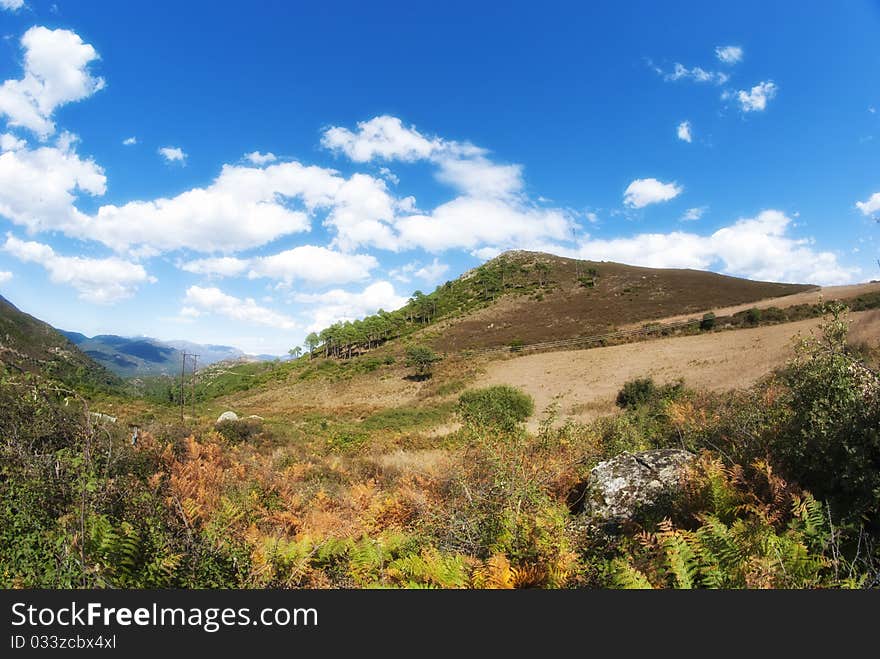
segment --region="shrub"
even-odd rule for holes
[[[746,322],[750,325],[758,325],[762,318],[762,313],[760,309],[756,308],[750,308],[746,313]]]
[[[425,378],[430,377],[433,364],[441,359],[430,347],[422,345],[409,346],[406,350],[406,365],[410,367],[414,367],[416,371],[415,376],[418,378]]]
[[[656,394],[657,388],[654,382],[651,378],[638,378],[626,382],[618,393],[616,400],[616,404],[620,407],[626,409],[636,407],[651,400]]]
[[[220,435],[230,443],[235,444],[246,442],[262,432],[262,422],[258,419],[245,418],[236,420],[226,420],[220,421],[215,424],[215,428]]]
[[[798,348],[796,357],[781,377],[788,389],[785,402],[790,410],[780,429],[769,436],[770,453],[780,461],[787,475],[829,503],[836,514],[854,521],[866,514],[877,524],[880,505],[880,422],[880,376],[860,363],[849,351],[846,344],[848,327],[842,309],[833,307],[831,320],[823,326],[822,339],[805,339]]]
[[[715,326],[716,322],[716,316],[713,312],[709,312],[704,314],[700,323],[700,330],[704,331],[708,331],[712,330]]]
[[[509,342],[509,347],[511,352],[518,352],[522,350],[524,343],[521,339],[516,339]]]
[[[534,404],[532,398],[523,392],[513,387],[505,385],[471,390],[463,393],[459,398],[458,411],[465,424],[476,427],[496,429],[509,432],[515,429],[518,424],[524,422],[534,411]]]

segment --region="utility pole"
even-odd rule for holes
[[[185,400],[184,380],[185,376],[185,370],[187,353],[183,350],[182,355],[181,367],[180,390],[180,400],[181,418],[182,422],[184,418]]]
[[[196,415],[196,380],[197,364],[199,356],[198,354],[191,354],[192,359],[193,359],[191,387],[191,395],[192,415],[194,419]]]

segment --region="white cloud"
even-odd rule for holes
[[[6,283],[12,279],[13,275],[11,272],[7,271],[0,271],[0,284]]]
[[[599,222],[599,217],[596,212],[588,211],[585,215],[586,219],[592,224],[595,224]]]
[[[256,258],[251,261],[249,278],[266,277],[289,283],[296,279],[315,284],[339,284],[365,280],[370,277],[370,271],[379,265],[375,257],[369,255],[347,254],[316,246],[304,245],[274,255]]]
[[[92,160],[79,158],[75,150],[75,138],[63,133],[54,147],[44,146],[33,150],[25,148],[22,142],[6,136],[2,138],[3,151],[0,155],[0,214],[15,223],[27,227],[30,232],[53,230],[78,233],[86,217],[73,206],[77,192],[97,196],[104,195],[106,188],[106,179],[103,169]]]
[[[575,224],[570,214],[560,210],[539,208],[524,201],[485,199],[463,196],[441,205],[426,215],[414,215],[400,218],[396,223],[402,246],[406,248],[420,247],[432,253],[455,248],[473,250],[488,244],[498,248],[524,247],[545,240],[569,240],[574,232]]]
[[[763,111],[766,109],[768,101],[774,98],[778,90],[777,85],[771,81],[763,81],[753,87],[748,91],[741,90],[736,92],[735,97],[744,112]]]
[[[677,127],[677,136],[679,140],[691,143],[692,141],[691,125],[689,121],[682,121]]]
[[[14,151],[22,149],[27,146],[26,142],[10,133],[0,134],[0,151]]]
[[[696,207],[687,209],[680,219],[683,221],[695,221],[701,219],[704,214],[708,208],[706,205],[701,207]]]
[[[719,46],[715,48],[716,57],[723,63],[731,65],[735,64],[741,61],[743,57],[743,49],[738,46],[729,45],[727,46]]]
[[[351,292],[340,289],[335,289],[319,294],[296,294],[293,299],[298,302],[312,307],[308,312],[312,321],[306,331],[320,331],[338,321],[355,320],[374,313],[380,309],[391,311],[401,307],[407,302],[407,298],[398,295],[389,281],[379,281],[369,285],[360,292]]]
[[[204,252],[229,252],[260,246],[282,236],[308,230],[310,226],[309,210],[332,202],[334,193],[345,181],[329,170],[291,162],[260,168],[225,165],[217,178],[208,187],[191,189],[171,198],[162,198],[150,201],[134,201],[122,206],[106,205],[100,208],[95,216],[84,219],[77,231],[118,250],[145,245],[163,252],[183,248]],[[302,208],[293,207],[293,200],[300,200]]]
[[[274,279],[289,284],[295,280],[299,280],[318,285],[351,283],[368,279],[371,271],[379,265],[374,256],[366,255],[346,254],[322,247],[307,245],[303,245],[272,255],[246,259],[227,257],[201,259],[182,264],[180,267],[185,271],[203,275],[226,277],[238,276],[247,273],[249,278],[254,279],[264,277]]]
[[[399,177],[394,174],[391,170],[386,167],[381,167],[379,170],[379,174],[384,178],[394,184],[398,185],[400,181]]]
[[[19,240],[9,234],[2,249],[21,261],[37,263],[47,270],[52,282],[71,286],[77,290],[81,299],[97,303],[108,303],[129,297],[137,290],[138,285],[148,282],[156,282],[155,278],[149,276],[141,265],[128,262],[115,257],[101,259],[59,256],[50,246],[36,242]]]
[[[872,194],[865,202],[856,202],[856,206],[865,216],[880,212],[880,192]]]
[[[678,62],[674,63],[672,72],[666,72],[649,62],[649,64],[653,70],[663,77],[664,81],[670,81],[691,80],[698,83],[709,83],[717,85],[723,85],[729,80],[729,76],[722,72],[708,71],[700,67],[689,68]]]
[[[244,274],[247,270],[249,266],[249,260],[232,257],[218,257],[212,258],[200,259],[181,264],[179,267],[184,271],[200,275],[226,277],[232,277]]]
[[[873,106],[869,106],[868,108],[868,112],[872,114],[875,114],[876,112],[876,108]]]
[[[429,158],[436,149],[441,148],[441,142],[435,138],[429,139],[417,131],[414,127],[406,128],[399,118],[383,115],[363,122],[358,122],[356,132],[337,126],[329,128],[324,132],[321,142],[324,147],[334,151],[341,152],[354,162],[364,163],[375,159],[413,161]]]
[[[522,170],[521,165],[499,165],[489,160],[481,154],[470,157],[460,157],[453,152],[436,158],[439,169],[436,175],[437,180],[450,185],[465,194],[476,197],[500,198],[517,194],[523,189]]]
[[[187,155],[181,148],[166,146],[158,149],[158,153],[168,162],[182,162],[186,160]]]
[[[586,240],[576,252],[581,258],[615,261],[650,267],[707,269],[717,264],[723,273],[761,280],[824,284],[840,284],[852,282],[860,270],[839,265],[835,253],[814,251],[810,240],[793,238],[787,234],[792,222],[784,213],[774,210],[764,210],[754,218],[742,219],[707,236],[678,231],[666,234],[641,234],[631,237],[606,240]]]
[[[126,146],[129,146],[136,145],[138,142],[137,138],[134,135],[123,140],[122,144]]]
[[[227,294],[215,287],[206,287],[192,286],[187,289],[181,314],[186,317],[197,317],[205,313],[215,314],[246,323],[261,325],[284,330],[293,330],[300,326],[288,316],[258,305],[253,298],[238,298]]]
[[[439,282],[449,270],[449,265],[439,262],[437,258],[434,258],[432,263],[415,270],[414,276],[430,284],[435,284]]]
[[[100,57],[90,44],[85,44],[76,33],[64,29],[52,30],[38,25],[29,29],[22,37],[21,44],[24,51],[24,76],[18,80],[6,80],[0,87],[0,115],[5,115],[9,125],[27,128],[44,139],[56,131],[51,116],[57,108],[67,103],[81,100],[104,88],[105,82],[103,78],[91,76],[89,65]]]
[[[24,6],[24,0],[0,0],[0,8],[7,10],[14,11],[18,10]]]
[[[245,155],[246,159],[255,165],[260,166],[273,162],[278,159],[273,153],[269,152],[263,154],[258,151],[254,151]]]
[[[636,179],[629,184],[624,193],[624,204],[631,208],[642,208],[651,204],[668,201],[678,196],[683,191],[683,187],[674,182],[664,183],[654,178]]]

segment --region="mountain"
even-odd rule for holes
[[[0,363],[8,369],[17,372],[32,372],[51,376],[73,387],[88,386],[103,389],[111,388],[121,384],[119,378],[79,349],[72,340],[51,326],[21,311],[0,295]]]
[[[242,359],[246,355],[235,347],[208,344],[204,345],[182,340],[176,341],[164,341],[147,337],[124,337],[116,335],[100,335],[89,337],[77,332],[61,331],[64,335],[80,348],[86,355],[115,373],[125,377],[149,375],[172,375],[180,371],[183,352],[199,355],[198,362],[200,367],[221,361]]]

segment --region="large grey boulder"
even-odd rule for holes
[[[656,503],[663,497],[672,494],[679,488],[682,476],[687,466],[695,457],[693,453],[678,449],[660,449],[633,453],[625,452],[612,459],[598,464],[591,470],[585,494],[584,513],[595,522],[616,524],[631,518],[639,508]]]
[[[239,418],[235,412],[231,411],[225,411],[218,417],[217,422],[218,423],[225,421],[237,421]]]

